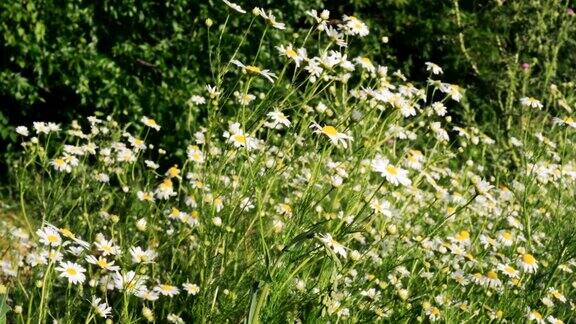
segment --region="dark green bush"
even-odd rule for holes
[[[226,21],[227,9],[221,1],[91,1],[79,0],[57,1],[32,1],[8,0],[0,3],[0,136],[4,147],[14,138],[8,126],[40,119],[63,121],[98,111],[119,115],[152,114],[163,124],[176,130],[175,135],[182,134],[180,120],[186,112],[186,102],[190,96],[212,80],[208,54],[218,40],[218,27],[225,23],[238,30],[238,34],[225,34],[221,43],[221,52],[233,51],[245,27],[235,18]],[[573,3],[558,0],[504,1],[466,1],[450,0],[436,1],[402,0],[387,1],[357,0],[325,3],[334,18],[353,13],[368,21],[371,28],[370,41],[363,50],[371,53],[379,61],[401,69],[413,79],[425,80],[426,74],[422,72],[424,61],[432,61],[444,67],[447,81],[467,86],[469,114],[466,118],[474,118],[483,126],[498,122],[505,131],[507,116],[514,113],[518,96],[528,95],[540,98],[549,106],[557,107],[561,94],[571,92],[572,83],[563,84],[575,71],[575,42],[570,36],[575,32],[573,16],[566,11]],[[292,0],[284,2],[268,0],[240,3],[247,9],[257,6],[273,9],[294,33],[304,33],[304,10],[324,8],[321,1]],[[251,38],[242,50],[242,55],[253,56],[251,44],[260,40]],[[204,22],[209,16],[215,23],[209,32]],[[555,83],[560,92],[553,94],[548,89]],[[388,43],[382,43],[382,36],[390,37]],[[522,68],[523,62],[531,66],[527,69]],[[565,98],[568,106],[572,98]]]

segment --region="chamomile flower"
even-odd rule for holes
[[[129,251],[132,258],[132,262],[137,264],[142,263],[153,263],[156,257],[157,257],[157,253],[154,251],[150,249],[144,250],[140,247],[136,246],[137,247],[131,247]]]
[[[520,268],[524,271],[528,273],[533,273],[537,271],[538,267],[538,263],[536,259],[533,255],[528,253],[523,253],[520,257],[518,261],[518,264]]]
[[[147,301],[155,301],[159,299],[159,295],[156,291],[152,290],[148,290],[148,289],[144,287],[141,289],[136,291],[134,294],[137,297]]]
[[[187,282],[182,285],[184,290],[186,291],[188,295],[195,295],[200,291],[200,287],[198,285],[190,283]]]
[[[244,132],[240,127],[240,123],[234,123],[229,126],[229,131],[224,132],[223,136],[231,143],[236,147],[244,147],[250,150],[257,148],[259,143],[257,139],[246,134]]]
[[[333,144],[337,145],[341,144],[344,148],[348,148],[348,142],[353,140],[353,137],[347,134],[339,132],[334,126],[329,125],[321,126],[314,121],[310,127],[314,129],[314,133],[318,133],[326,135],[330,140]]]
[[[501,286],[502,283],[498,276],[497,272],[496,272],[492,270],[487,272],[485,278],[486,282],[489,287],[497,287]]]
[[[208,93],[209,98],[211,99],[215,99],[219,97],[221,93],[221,91],[218,87],[210,85],[206,85],[205,88]]]
[[[240,5],[236,4],[226,0],[223,0],[224,3],[229,7],[238,12],[242,14],[244,14],[247,12],[243,9],[242,9]]]
[[[161,284],[155,287],[154,286],[154,290],[162,295],[172,297],[178,294],[180,292],[179,291],[178,287],[172,285],[166,284]]]
[[[536,310],[528,310],[528,312],[527,316],[529,321],[534,321],[539,324],[543,324],[546,322],[541,314],[541,313]]]
[[[140,201],[144,201],[153,202],[155,201],[153,192],[149,192],[139,191],[137,193],[137,197]]]
[[[110,179],[109,175],[105,173],[99,173],[94,176],[95,180],[102,183],[109,183]]]
[[[469,245],[470,243],[470,232],[466,230],[462,230],[452,237],[448,238],[452,241],[459,244],[465,245]]]
[[[198,95],[192,95],[188,101],[188,104],[191,105],[202,105],[206,103],[206,98],[202,96]]]
[[[519,277],[519,271],[507,264],[499,264],[498,266],[498,270],[510,278],[512,278],[514,279]]]
[[[333,250],[334,253],[343,257],[343,258],[347,258],[347,254],[346,247],[341,244],[335,240],[334,240],[330,234],[327,233],[323,235],[319,235],[318,238],[321,242],[325,244],[325,246]]]
[[[93,243],[96,247],[97,251],[99,251],[103,256],[114,255],[118,255],[122,252],[121,251],[120,247],[115,244],[114,244],[112,240],[107,240],[100,234],[98,235],[97,236],[97,240]]]
[[[166,320],[171,323],[176,324],[185,324],[184,320],[182,318],[175,314],[171,313],[172,314],[168,314]]]
[[[514,242],[514,237],[512,233],[510,231],[506,230],[503,230],[498,233],[498,240],[502,245],[507,246],[511,246]]]
[[[61,158],[57,158],[51,161],[50,163],[53,167],[54,169],[58,171],[70,173],[72,170],[72,168],[70,164],[66,162],[66,161],[62,156]]]
[[[142,290],[146,289],[145,284],[148,277],[143,275],[138,275],[133,271],[128,271],[127,273],[123,273],[117,272],[114,273],[113,278],[114,286],[118,289],[122,291],[126,291],[128,293],[132,294]]]
[[[433,63],[429,62],[425,62],[426,67],[426,71],[430,71],[432,74],[437,75],[443,74],[443,71],[441,67]]]
[[[576,128],[576,120],[575,120],[571,117],[560,118],[554,117],[553,119],[553,123],[556,125],[567,125],[573,128]]]
[[[66,278],[70,283],[75,284],[80,284],[84,282],[87,277],[83,274],[86,270],[81,266],[79,264],[68,261],[60,263],[58,267],[55,267],[56,271],[60,272],[60,277]]]
[[[420,170],[422,169],[422,163],[424,162],[425,158],[422,152],[418,150],[410,150],[404,162],[404,165],[411,169]]]
[[[255,75],[259,75],[265,78],[269,81],[273,83],[275,78],[277,78],[275,74],[270,72],[269,70],[260,68],[260,67],[252,65],[245,65],[239,61],[234,59],[235,60],[233,60],[229,62],[241,68],[244,73]]]
[[[430,123],[430,128],[433,132],[435,136],[439,141],[444,142],[448,142],[449,140],[449,136],[446,130],[441,127],[441,123],[439,122],[434,122]]]
[[[88,263],[96,265],[102,269],[109,271],[119,271],[120,267],[114,265],[115,261],[114,260],[110,261],[108,261],[105,257],[101,256],[100,255],[97,259],[96,257],[92,255],[88,255],[87,257],[86,255],[86,260]]]
[[[343,27],[346,34],[349,35],[357,35],[361,37],[367,36],[369,34],[369,30],[367,25],[363,22],[357,18],[353,16],[348,16],[344,15],[343,18],[344,23]]]
[[[29,131],[27,127],[25,126],[17,126],[15,130],[17,134],[21,135],[21,136],[25,137],[29,136]]]
[[[452,84],[445,83],[441,83],[439,90],[449,95],[451,99],[459,103],[463,96],[462,90],[459,86]]]
[[[447,112],[447,109],[445,105],[441,102],[434,102],[431,107],[438,116],[445,116]]]
[[[376,68],[372,62],[368,57],[358,57],[354,59],[354,62],[359,65],[370,73],[374,73],[376,72]]]
[[[431,306],[425,307],[425,312],[429,319],[429,320],[433,322],[439,320],[441,315],[439,308],[429,305]]]
[[[159,168],[159,164],[158,164],[153,161],[149,160],[145,160],[145,165],[149,168],[154,170]]]
[[[396,186],[400,184],[405,186],[409,186],[413,183],[408,177],[408,171],[390,164],[388,159],[384,158],[378,155],[374,160],[371,161],[371,164],[373,171],[380,173],[387,181]]]
[[[158,199],[164,199],[164,200],[168,199],[173,196],[177,195],[177,194],[174,190],[173,184],[170,178],[166,178],[157,188],[154,193]]]
[[[392,212],[392,208],[390,203],[384,199],[378,200],[379,199],[374,199],[370,202],[370,206],[376,214],[380,214],[387,217],[392,217],[393,213]]]
[[[564,324],[564,321],[561,320],[551,315],[550,315],[546,317],[546,320],[551,324]]]
[[[291,123],[289,119],[280,111],[279,110],[275,110],[275,111],[270,112],[266,115],[271,119],[265,123],[264,126],[273,129],[281,129],[285,127],[290,127]]]
[[[197,145],[189,145],[187,149],[187,156],[189,160],[200,164],[204,163],[205,159],[204,154]]]
[[[532,97],[524,97],[520,99],[521,106],[522,105],[526,107],[529,107],[538,109],[542,109],[543,108],[543,104],[537,99]]]
[[[141,121],[144,125],[156,130],[157,131],[159,131],[161,127],[161,126],[157,124],[157,122],[153,119],[152,119],[145,116],[141,118]]]
[[[275,28],[282,30],[286,29],[285,24],[277,21],[275,16],[273,15],[271,11],[266,12],[258,7],[253,8],[253,14],[256,16],[260,16],[266,20],[268,24]]]
[[[302,48],[296,49],[294,49],[292,44],[289,44],[285,46],[283,45],[277,46],[276,48],[280,53],[281,55],[285,56],[291,60],[295,63],[296,67],[299,67],[302,62],[306,60],[307,60],[307,54],[306,49]]]
[[[99,297],[93,296],[92,298],[91,305],[95,314],[103,318],[108,318],[112,312],[112,308],[105,302],[101,303],[102,299]]]
[[[60,246],[62,243],[62,239],[58,231],[50,226],[46,226],[42,228],[37,230],[36,233],[39,237],[39,242],[49,246],[56,247]]]

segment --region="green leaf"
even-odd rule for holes
[[[6,314],[8,313],[9,309],[8,305],[6,303],[7,298],[7,294],[4,294],[0,295],[0,324],[5,324],[6,322]]]

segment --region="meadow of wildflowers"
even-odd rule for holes
[[[515,113],[505,116],[511,127],[496,138],[489,135],[497,125],[475,123],[466,100],[465,86],[442,81],[444,67],[426,61],[427,82],[411,82],[401,71],[389,69],[379,58],[357,50],[371,29],[359,16],[334,17],[324,9],[306,11],[307,34],[279,37],[288,27],[269,9],[247,8],[225,0],[219,3],[242,22],[242,38],[232,53],[218,50],[223,34],[239,31],[225,23],[212,31],[214,49],[209,54],[212,82],[190,95],[185,116],[176,116],[188,135],[178,137],[178,147],[164,147],[162,138],[175,130],[150,116],[100,113],[62,125],[48,120],[14,127],[21,144],[8,163],[10,189],[0,209],[0,320],[9,323],[196,323],[273,323],[424,322],[471,323],[510,322],[565,323],[576,321],[576,229],[574,225],[576,185],[575,121],[569,103],[563,101],[564,110],[552,110],[546,102],[564,100],[563,86],[551,86],[545,98],[534,98],[527,88],[512,101]],[[263,26],[259,44],[243,43],[254,26]],[[245,56],[244,47],[258,48],[255,55]],[[214,22],[207,18],[204,25],[212,29]]]

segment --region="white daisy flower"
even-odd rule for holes
[[[255,75],[259,75],[265,78],[269,81],[273,83],[275,78],[277,78],[277,76],[273,73],[266,69],[263,69],[257,66],[249,65],[245,65],[239,61],[234,59],[235,60],[233,60],[229,62],[241,68],[244,73]]]
[[[60,262],[59,266],[55,268],[60,273],[60,277],[67,278],[70,283],[75,284],[80,284],[84,282],[87,277],[83,274],[86,270],[78,264],[68,261]]]
[[[223,0],[223,1],[227,6],[240,13],[244,14],[247,12],[243,9],[242,9],[240,5],[236,4],[226,0]]]
[[[314,133],[318,133],[326,135],[330,140],[333,144],[337,145],[341,144],[344,148],[348,148],[348,142],[353,140],[353,137],[347,134],[339,132],[334,126],[329,125],[321,126],[314,121],[310,127],[314,129]]]
[[[520,103],[524,106],[538,109],[542,109],[543,108],[543,104],[537,99],[532,97],[524,97],[520,99]]]
[[[36,233],[39,237],[40,244],[41,243],[49,246],[56,247],[60,246],[62,243],[62,239],[58,231],[50,226],[46,226],[42,228],[37,230]]]
[[[390,164],[388,159],[377,156],[371,163],[373,170],[380,173],[389,182],[395,185],[401,184],[405,186],[410,186],[412,183],[408,176],[408,171]]]
[[[92,306],[95,313],[100,317],[104,318],[108,318],[112,312],[112,308],[105,302],[101,303],[102,299],[98,297],[94,296],[93,297],[91,302],[91,306]]]
[[[144,115],[141,119],[141,122],[145,125],[158,131],[160,130],[161,126],[157,124],[155,120],[147,117],[145,116]]]

